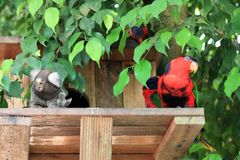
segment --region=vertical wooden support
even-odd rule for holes
[[[95,92],[96,92],[95,87],[95,71],[94,62],[91,62],[83,68],[82,72],[84,79],[85,77],[86,83],[86,94],[89,99],[89,106],[93,108],[94,107],[96,107],[96,103]]]
[[[24,117],[8,116],[0,116],[0,159],[3,160],[28,160],[29,151],[29,147],[30,131],[31,118]]]
[[[157,149],[154,156],[156,160],[178,160],[182,158],[182,157],[186,152],[192,143],[199,133],[205,123],[204,117],[175,117],[172,121]]]
[[[113,124],[112,117],[99,117],[83,116],[82,118],[81,116],[80,136],[80,152],[79,159],[82,160],[111,160],[112,152],[112,126]]]

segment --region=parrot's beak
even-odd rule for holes
[[[190,66],[190,71],[194,73],[195,74],[197,72],[198,68],[198,64],[197,63],[193,61]]]

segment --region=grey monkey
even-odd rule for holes
[[[32,70],[30,74],[31,82],[32,82],[31,93],[29,108],[61,108],[66,107],[70,104],[72,99],[66,99],[66,95],[63,90],[59,74],[57,72],[53,72],[49,70]]]

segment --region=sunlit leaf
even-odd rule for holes
[[[138,63],[140,60],[142,56],[146,51],[147,50],[148,50],[150,46],[149,45],[147,40],[144,40],[143,42],[134,49],[134,57],[133,58],[136,63]]]
[[[113,23],[113,17],[109,14],[107,14],[103,16],[104,25],[105,25],[107,29],[107,33],[112,27]]]
[[[7,59],[3,61],[1,67],[1,68],[4,73],[8,73],[13,63],[13,59]]]
[[[134,21],[135,21],[137,16],[140,9],[141,8],[137,7],[135,8],[130,11],[124,16],[122,17],[120,23],[120,27],[123,29],[125,29],[125,25],[126,26],[130,24]]]
[[[155,18],[159,18],[159,14],[164,11],[166,10],[167,6],[167,1],[165,0],[156,0],[152,3],[151,7],[152,6],[151,10],[152,14]]]
[[[182,4],[182,0],[167,0],[169,5],[176,5],[181,6]]]
[[[175,37],[176,41],[176,43],[182,47],[182,51],[184,47],[187,43],[188,43],[192,36],[190,31],[186,28],[185,27],[183,28],[177,33]]]
[[[110,45],[117,41],[119,39],[120,31],[121,33],[121,29],[122,28],[118,27],[114,29],[113,29],[110,34],[106,37],[106,40]]]
[[[129,81],[128,68],[127,68],[122,71],[121,72],[119,75],[119,78],[115,85],[114,84],[113,90],[114,96],[116,96],[120,95],[123,91],[124,87],[128,84]]]
[[[30,14],[34,17],[36,12],[40,9],[43,4],[43,0],[30,0],[28,1],[29,3],[29,10]]]
[[[144,59],[142,60],[134,66],[134,74],[137,80],[142,84],[146,86],[146,81],[150,78],[151,74],[152,67],[150,62]]]
[[[208,154],[203,160],[222,160],[221,156],[219,154],[215,153],[210,153],[212,154]]]
[[[169,47],[168,43],[172,36],[172,33],[170,32],[163,32],[160,36],[161,42],[169,48]]]
[[[163,43],[160,38],[156,41],[155,45],[155,49],[159,52],[167,56],[169,56],[167,54],[165,45]]]
[[[95,60],[98,64],[99,66],[99,62],[102,55],[104,51],[104,49],[101,43],[98,39],[94,38],[93,38],[89,40],[86,45],[86,51],[87,53],[94,62]]]
[[[72,46],[77,40],[81,34],[81,32],[77,32],[73,34],[70,38],[68,42],[68,48],[70,49]]]
[[[59,17],[60,13],[58,9],[55,7],[50,7],[46,9],[45,12],[44,17],[46,25],[49,27],[55,32],[55,27],[58,23],[59,21]]]
[[[72,51],[69,55],[69,60],[72,65],[73,60],[77,55],[77,54],[83,50],[84,46],[84,41],[79,41],[79,42],[74,45],[76,46],[74,46]]]

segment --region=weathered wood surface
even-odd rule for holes
[[[96,105],[97,107],[116,108],[122,108],[123,106],[122,95],[118,96],[120,97],[115,97],[113,94],[113,87],[116,82],[117,82],[119,73],[120,73],[122,69],[121,62],[113,62],[108,61],[104,62],[100,62],[101,68],[96,64],[95,65],[95,85],[96,95],[95,93],[96,101]]]
[[[0,159],[3,160],[28,160],[29,150],[29,144],[30,130],[31,118],[22,117],[10,116],[0,116]]]
[[[109,132],[108,137],[113,137],[107,139],[112,141],[108,144],[111,146],[112,160],[153,160],[155,154],[156,160],[167,159],[171,160],[175,159],[179,159],[183,156],[190,145],[196,137],[198,133],[203,126],[204,122],[204,110],[201,108],[188,109],[190,108],[174,108],[154,109],[138,108],[134,109],[120,108],[113,109],[107,108],[98,108],[82,109],[78,108],[60,109],[41,109],[26,108],[24,109],[0,109],[0,117],[8,115],[13,116],[29,116],[32,118],[32,122],[30,138],[30,159],[37,160],[45,159],[49,158],[49,160],[54,159],[79,159],[79,153],[83,152],[86,153],[85,159],[89,158],[91,154],[90,153],[95,148],[90,146],[96,146],[98,140],[92,141],[88,139],[97,139],[101,131],[101,128],[106,129],[101,125],[100,121],[96,121],[87,123],[80,123],[81,118],[86,117],[99,119],[108,117],[112,117],[112,125],[111,136]],[[89,147],[92,149],[89,153]],[[84,127],[86,131],[82,131]],[[102,134],[100,137],[104,139]],[[86,138],[80,138],[81,136]],[[89,142],[89,146],[87,144]]]
[[[79,154],[30,154],[29,160],[79,160]],[[113,154],[112,156],[112,160],[154,160],[152,154]]]
[[[192,143],[199,133],[205,123],[204,117],[175,117],[170,125],[161,142],[160,143],[158,148],[155,153],[155,159],[158,160],[180,160],[184,154],[185,154]]]
[[[82,118],[81,116],[80,137],[80,141],[76,141],[76,142],[80,142],[80,145],[79,160],[111,160],[112,158],[112,127],[113,123],[112,121],[112,117],[108,117],[90,116],[83,116]]]
[[[14,109],[10,109],[0,109],[0,116],[6,115],[27,116],[33,116],[31,117],[39,116],[43,116],[46,118],[49,116],[64,116],[68,117],[81,116],[102,116],[117,117],[115,116],[124,117],[132,117],[130,116],[143,117],[148,116],[165,117],[170,116],[168,117],[181,116],[204,116],[204,109],[202,108],[155,108],[157,109],[139,108],[130,109],[122,108],[89,108],[85,109],[81,108],[32,108]]]

